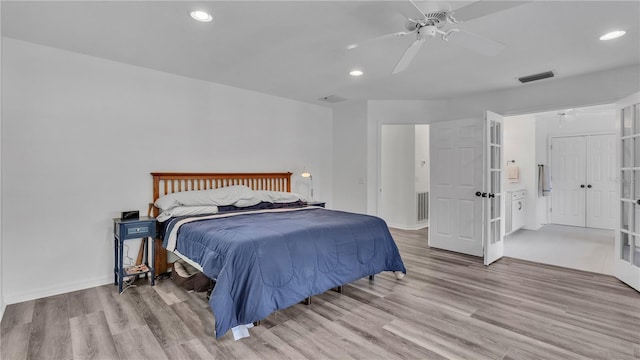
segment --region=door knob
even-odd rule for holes
[[[592,185],[589,184],[588,186],[587,184],[587,188],[592,188]]]
[[[583,184],[580,185],[581,188],[585,188],[585,185]]]
[[[639,198],[636,202],[639,206],[640,204],[640,200]]]
[[[479,191],[478,191],[474,194],[478,197],[481,197],[482,195],[483,194]]]

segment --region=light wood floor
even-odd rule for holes
[[[391,274],[382,274],[371,281],[363,279],[345,287],[344,294],[330,292],[314,297],[311,306],[297,305],[271,315],[245,339],[235,342],[229,333],[221,341],[214,338],[214,319],[202,294],[185,293],[169,280],[161,281],[154,287],[142,284],[118,296],[116,286],[109,285],[8,306],[1,324],[2,359],[294,359],[603,359],[640,359],[640,294],[612,277],[506,258],[487,268],[477,258],[430,249],[426,245],[426,231],[393,231],[408,270],[406,278],[398,282]]]

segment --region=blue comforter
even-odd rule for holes
[[[253,213],[191,222],[180,226],[177,237],[177,251],[200,264],[207,277],[218,279],[210,300],[216,320],[216,338],[220,337],[233,327],[263,319],[276,310],[286,308],[299,302],[307,297],[324,292],[332,288],[381,271],[406,271],[396,245],[384,221],[377,217],[310,207],[305,209],[281,212]]]

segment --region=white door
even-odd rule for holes
[[[485,176],[485,189],[488,194],[487,198],[482,198],[485,204],[484,219],[485,238],[484,243],[484,264],[489,265],[503,256],[504,250],[504,241],[505,229],[504,218],[505,204],[504,193],[501,185],[502,173],[503,116],[487,111],[485,115],[485,154],[484,158]]]
[[[616,218],[616,190],[618,182],[616,180],[615,145],[615,135],[595,135],[586,137],[586,158],[588,159],[586,169],[586,211],[585,215],[586,219],[586,226],[593,228],[614,229]]]
[[[614,156],[615,152],[615,136],[607,133],[602,135],[587,135],[552,138],[551,143],[552,160],[551,171],[553,187],[551,211],[551,222],[556,224],[609,229],[614,229],[615,223],[615,202],[616,176]]]
[[[433,247],[483,257],[486,266],[503,256],[503,241],[505,230],[503,218],[505,203],[501,186],[503,129],[501,116],[487,111],[484,119],[468,119],[435,123],[430,126],[430,138],[431,169],[430,176],[431,191],[430,202],[431,225],[429,229],[429,245]]]
[[[617,105],[617,121],[619,132],[618,148],[620,152],[618,159],[620,166],[620,200],[618,210],[619,219],[615,234],[614,271],[616,277],[640,292],[640,92],[620,101]]]
[[[483,205],[482,198],[476,197],[475,193],[483,190],[483,169],[484,125],[482,119],[465,119],[430,124],[430,147],[431,161],[430,182],[431,186],[430,209],[429,246],[433,247],[478,256],[483,256],[483,223],[482,219]]]
[[[571,225],[585,227],[585,197],[586,185],[585,181],[586,167],[585,140],[584,136],[569,137],[553,138],[551,142],[552,159],[551,160],[551,180],[553,188],[551,199],[551,222],[555,224]]]

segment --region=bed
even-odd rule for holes
[[[310,206],[291,205],[263,208],[249,206],[240,210],[219,212],[206,215],[172,217],[165,222],[162,246],[200,269],[206,276],[217,280],[209,302],[215,316],[217,339],[232,329],[236,338],[246,336],[246,325],[263,319],[275,311],[296,304],[309,297],[364,277],[384,271],[394,271],[400,279],[406,271],[396,245],[383,220],[373,216],[331,210]],[[162,201],[176,193],[211,189],[247,191],[258,193],[278,192],[291,193],[291,173],[241,173],[231,174],[209,173],[152,173],[154,180],[154,204],[162,196]],[[159,215],[159,210],[154,207],[154,216]]]

